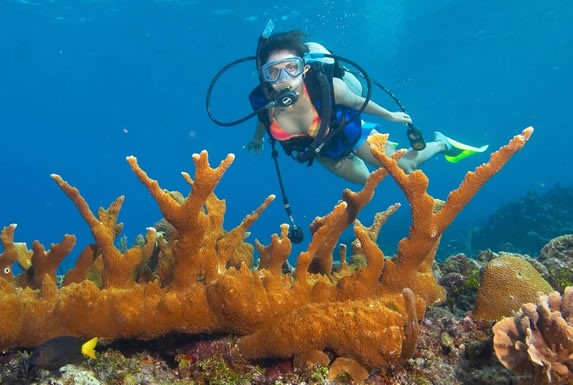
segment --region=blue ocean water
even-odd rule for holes
[[[569,186],[573,181],[569,160],[572,125],[568,119],[573,99],[573,5],[566,0],[526,1],[401,0],[373,2],[343,0],[274,2],[254,0],[249,2],[219,1],[210,5],[194,0],[0,0],[0,124],[2,136],[0,226],[17,223],[16,241],[30,243],[37,239],[45,245],[62,240],[64,233],[76,233],[79,242],[67,262],[68,267],[83,247],[92,242],[91,233],[72,203],[49,177],[55,172],[79,189],[94,211],[111,203],[119,194],[126,197],[120,217],[130,242],[162,216],[155,203],[127,166],[126,155],[136,155],[142,167],[166,189],[189,192],[180,171],[193,172],[192,154],[207,149],[213,165],[232,152],[237,157],[215,193],[229,204],[224,226],[230,230],[270,194],[280,194],[268,144],[258,157],[241,149],[254,132],[254,120],[230,128],[217,126],[206,116],[205,97],[211,78],[228,62],[255,54],[257,38],[270,18],[274,20],[277,31],[304,29],[312,41],[320,41],[338,54],[360,63],[373,78],[387,86],[399,97],[428,139],[436,129],[462,141],[478,145],[487,143],[493,151],[531,124],[536,130],[530,142],[483,188],[453,224],[463,231],[484,220],[500,206],[531,191],[543,192],[557,183]],[[297,223],[306,230],[313,218],[330,212],[345,187],[360,188],[338,179],[318,166],[308,168],[281,155],[280,161],[287,191]],[[223,120],[237,119],[250,112],[247,95],[257,81],[253,62],[238,65],[226,73],[213,91],[213,111]],[[409,224],[407,203],[393,181],[386,179],[379,187],[375,198],[359,218],[368,225],[375,213],[398,201],[405,204],[381,232],[390,244],[405,235]],[[488,159],[486,153],[453,165],[437,156],[422,167],[431,180],[430,192],[443,200],[467,172]],[[286,219],[279,197],[252,228],[251,239],[266,243]],[[407,145],[403,126],[381,121],[393,140]],[[386,95],[375,89],[373,99],[390,109],[398,110]]]

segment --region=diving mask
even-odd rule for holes
[[[273,83],[280,81],[285,81],[298,76],[304,72],[305,68],[304,60],[300,57],[290,57],[282,59],[271,61],[261,67],[261,72],[264,82]]]

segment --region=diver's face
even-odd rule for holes
[[[271,53],[265,65],[270,66],[268,70],[271,76],[278,78],[273,82],[269,82],[274,90],[278,92],[286,87],[289,87],[297,92],[302,88],[303,80],[303,70],[304,64],[300,58],[293,52],[288,50],[281,50]],[[302,63],[296,63],[298,59]]]

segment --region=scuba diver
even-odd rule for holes
[[[250,93],[250,101],[259,118],[254,136],[243,148],[256,153],[261,152],[265,133],[280,143],[287,154],[302,163],[312,164],[314,160],[335,174],[353,183],[364,184],[369,176],[367,164],[377,168],[382,166],[372,154],[366,137],[381,131],[378,124],[363,121],[359,115],[363,112],[378,116],[392,122],[402,123],[412,127],[412,117],[403,111],[391,112],[368,98],[362,96],[361,84],[353,74],[337,63],[336,57],[318,43],[304,43],[305,33],[298,30],[277,33],[260,40],[256,59],[261,83]],[[443,153],[448,161],[456,162],[475,153],[486,151],[487,145],[478,148],[462,144],[436,131],[433,142],[424,142],[419,131],[413,131],[409,138],[412,146],[398,161],[399,166],[407,173],[414,171],[424,162],[438,153]],[[385,150],[387,155],[392,155],[396,150],[393,144],[389,142]]]
[[[389,89],[370,79],[368,75],[357,63],[332,53],[318,43],[304,42],[305,34],[298,30],[272,34],[274,25],[271,19],[259,38],[256,55],[238,59],[226,65],[213,78],[207,92],[206,107],[210,120],[221,126],[236,126],[257,115],[258,121],[254,137],[242,148],[259,154],[263,147],[263,137],[268,133],[284,207],[290,223],[288,238],[295,244],[303,241],[303,231],[295,222],[280,171],[275,144],[279,142],[287,154],[299,162],[311,166],[315,160],[337,175],[351,182],[364,185],[369,175],[368,165],[381,168],[379,161],[372,155],[367,137],[382,130],[378,124],[365,122],[360,118],[363,112],[378,116],[390,121],[405,124],[407,128],[406,133],[411,146],[397,163],[405,172],[411,172],[435,154],[443,153],[447,161],[454,163],[470,155],[487,150],[487,145],[477,148],[456,141],[439,132],[435,132],[434,141],[427,143],[399,100]],[[237,120],[224,122],[216,118],[211,109],[211,94],[218,79],[227,71],[236,65],[251,60],[256,61],[259,84],[249,95],[253,112]],[[394,100],[402,111],[392,112],[371,100],[372,84],[378,86]],[[387,156],[396,152],[395,145],[389,142],[385,149]],[[343,66],[341,62],[347,63],[358,70],[354,72]],[[364,80],[366,87],[359,81],[358,76]]]

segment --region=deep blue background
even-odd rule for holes
[[[65,233],[75,233],[79,239],[71,260],[93,239],[73,204],[48,176],[57,172],[82,192],[94,211],[124,193],[126,199],[120,218],[130,242],[161,216],[157,206],[130,170],[124,157],[134,154],[144,169],[166,189],[189,192],[179,172],[193,170],[191,155],[207,148],[212,163],[218,163],[229,152],[237,157],[216,192],[229,203],[225,226],[229,230],[272,193],[279,193],[268,145],[259,157],[241,150],[254,131],[254,120],[232,128],[216,127],[206,115],[205,96],[211,78],[224,65],[237,58],[254,55],[257,39],[269,18],[275,21],[277,32],[300,28],[339,54],[360,63],[372,77],[394,90],[429,139],[434,129],[475,145],[489,143],[493,151],[530,124],[537,128],[531,141],[505,168],[484,187],[453,225],[462,233],[489,216],[498,207],[531,191],[543,192],[555,184],[572,184],[569,153],[573,135],[569,114],[572,106],[573,6],[569,1],[510,1],[415,0],[371,2],[349,0],[270,2],[217,1],[210,8],[202,1],[170,0],[145,1],[139,0],[0,0],[0,75],[1,185],[0,226],[17,223],[16,240],[30,244],[36,238],[46,245],[60,241]],[[356,189],[316,165],[309,169],[281,156],[282,171],[296,219],[305,230],[314,217],[329,212],[346,186]],[[252,62],[231,69],[213,91],[213,110],[223,120],[233,120],[248,113],[247,94],[257,81]],[[431,180],[430,192],[441,199],[459,183],[466,171],[487,160],[487,155],[479,155],[452,166],[438,156],[422,167]],[[253,227],[251,235],[266,244],[286,219],[279,198]],[[373,213],[404,199],[392,180],[387,178],[360,219],[370,224]],[[409,223],[406,204],[381,233],[390,244],[405,234]],[[382,121],[394,140],[406,144],[403,126]],[[378,90],[373,98],[392,110],[396,105]]]

